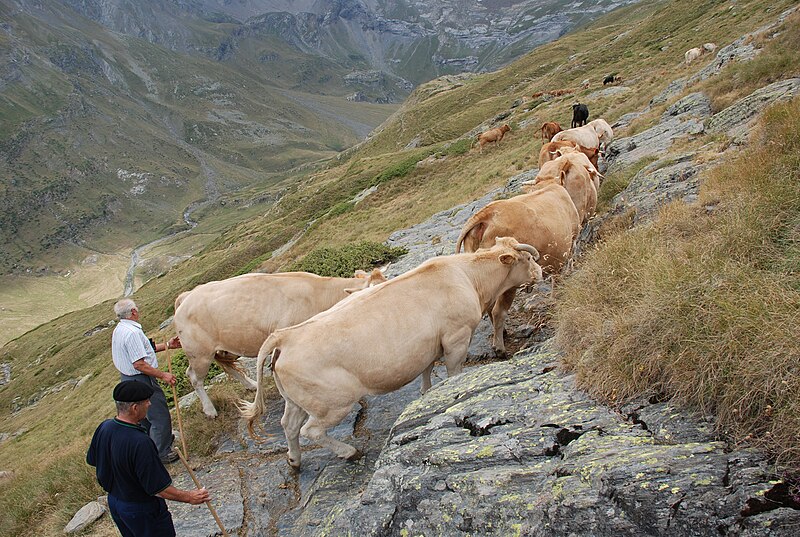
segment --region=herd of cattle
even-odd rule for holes
[[[286,403],[282,423],[287,439],[289,465],[300,466],[299,434],[348,459],[358,456],[356,448],[326,435],[326,431],[344,419],[361,397],[395,391],[421,375],[423,393],[430,388],[434,361],[443,360],[449,376],[461,373],[473,333],[484,314],[488,313],[494,329],[493,347],[504,353],[503,327],[517,288],[560,271],[570,256],[582,223],[593,215],[602,178],[596,163],[602,145],[610,142],[614,133],[606,121],[597,119],[580,126],[557,132],[541,147],[537,178],[523,184],[524,194],[490,203],[475,213],[464,225],[453,254],[434,258],[389,281],[380,268],[368,273],[359,270],[353,278],[329,278],[307,273],[253,273],[200,285],[176,298],[174,324],[189,362],[187,374],[208,417],[218,415],[202,384],[213,361],[256,394],[253,402],[241,401],[241,411],[255,437],[254,425],[265,409],[263,381],[265,363],[269,361],[275,384]],[[249,378],[236,363],[239,356],[258,356],[256,382]],[[506,125],[478,137],[498,142],[509,129]]]

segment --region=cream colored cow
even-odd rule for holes
[[[504,237],[498,239],[492,248],[473,253],[432,258],[416,268],[384,284],[353,295],[349,299],[301,324],[274,332],[264,343],[258,354],[258,387],[254,402],[241,402],[242,414],[247,420],[252,435],[254,422],[264,412],[263,387],[263,365],[270,358],[275,383],[285,401],[285,411],[281,422],[288,442],[289,465],[299,468],[301,460],[299,434],[334,451],[339,457],[351,459],[359,454],[354,447],[327,436],[326,431],[344,419],[357,401],[366,395],[384,394],[398,389],[423,374],[423,391],[430,387],[430,376],[435,359],[443,358],[449,376],[461,373],[472,334],[486,309],[507,289],[541,278],[541,270],[534,260],[539,255],[532,247]]]
[[[591,149],[595,148],[599,149],[602,142],[605,146],[613,140],[613,131],[609,124],[603,119],[599,118],[591,121],[584,126],[568,129],[560,132],[553,136],[552,142],[569,140],[585,148]]]
[[[181,294],[176,300],[174,324],[189,362],[187,374],[201,402],[204,414],[213,418],[217,416],[216,409],[206,393],[203,384],[213,359],[232,377],[238,380],[249,389],[256,389],[256,384],[238,366],[236,361],[238,356],[256,356],[265,339],[277,329],[297,324],[330,307],[347,297],[349,293],[386,281],[382,271],[376,268],[370,273],[357,271],[354,278],[339,278],[323,277],[304,272],[295,272],[268,274],[254,273],[199,285],[191,291]]]

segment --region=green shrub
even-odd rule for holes
[[[188,365],[188,359],[183,350],[179,349],[176,351],[171,351],[172,372],[177,378],[176,386],[178,397],[191,393],[194,389],[186,373]],[[210,379],[219,374],[224,372],[216,362],[212,362],[206,379]],[[172,388],[167,384],[161,384],[170,407],[174,406],[172,394]],[[164,358],[160,368],[166,371],[168,367],[166,359]]]
[[[236,273],[236,275],[246,274],[251,272],[258,267],[272,256],[272,252],[270,251],[253,259],[249,262]]]
[[[428,152],[418,153],[412,156],[402,160],[388,168],[374,178],[371,186],[375,186],[395,178],[403,177],[413,170],[418,162],[423,159],[432,154],[432,150]]]
[[[353,202],[349,201],[347,202],[343,202],[336,205],[328,211],[328,216],[332,218],[348,212],[352,210],[355,205]]]
[[[381,243],[364,241],[354,244],[350,244],[334,248],[319,248],[314,250],[298,262],[291,265],[287,270],[294,271],[305,271],[323,276],[338,277],[351,277],[358,268],[363,270],[393,261],[405,254],[407,250],[401,247],[390,247]]]

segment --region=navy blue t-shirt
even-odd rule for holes
[[[172,483],[170,475],[160,460],[154,443],[142,427],[124,422],[115,418],[104,421],[96,430],[87,453],[87,463],[95,467],[97,479],[104,490],[119,500],[131,502],[145,502],[152,501],[154,495],[162,491]]]

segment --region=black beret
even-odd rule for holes
[[[139,402],[150,398],[154,394],[154,390],[150,385],[135,381],[123,381],[116,385],[113,391],[113,397],[115,401],[122,402]]]

